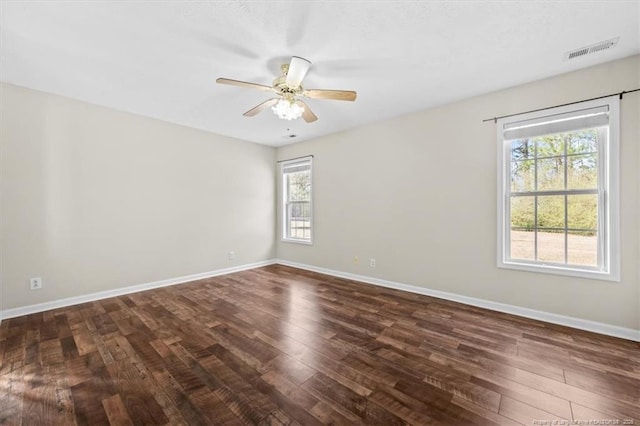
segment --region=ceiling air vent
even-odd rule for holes
[[[609,49],[613,47],[618,43],[619,37],[614,38],[594,44],[589,46],[583,47],[566,52],[564,56],[564,61],[569,60],[586,55]]]

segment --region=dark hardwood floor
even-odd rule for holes
[[[377,424],[450,424],[548,425],[555,424],[640,424],[640,344],[431,298],[276,265],[2,321],[0,328],[0,420],[1,424],[193,424]]]

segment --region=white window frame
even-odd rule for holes
[[[620,167],[619,152],[619,130],[620,126],[619,97],[614,96],[606,98],[516,115],[497,120],[498,159],[497,200],[497,266],[501,268],[561,275],[584,278],[614,281],[620,281],[620,221],[619,188],[620,184],[619,171]],[[511,149],[511,142],[504,137],[504,129],[516,122],[540,119],[546,116],[570,113],[589,108],[596,108],[608,105],[609,113],[609,133],[606,141],[599,141],[598,152],[598,179],[599,201],[598,205],[599,225],[598,234],[600,251],[603,255],[601,268],[593,268],[545,263],[541,261],[524,261],[510,258],[510,233]]]
[[[281,241],[285,242],[309,245],[313,245],[314,226],[313,209],[313,191],[314,187],[313,180],[313,156],[306,156],[290,160],[282,161],[280,165],[281,197],[280,207],[281,217]],[[310,226],[310,239],[299,238],[295,238],[287,236],[288,210],[287,206],[288,194],[287,181],[285,175],[285,168],[298,164],[302,165],[308,163],[310,168],[309,170],[311,183],[310,190],[309,210]]]

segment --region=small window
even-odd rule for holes
[[[282,187],[282,220],[283,240],[286,241],[311,244],[312,240],[312,157],[305,157],[300,159],[292,160],[281,163]]]
[[[510,117],[498,121],[499,158],[498,235],[498,267],[611,280],[619,280],[618,217],[618,98],[607,98]]]

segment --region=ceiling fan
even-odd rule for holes
[[[293,56],[289,64],[280,65],[283,75],[275,79],[271,86],[224,78],[216,78],[217,83],[249,88],[275,93],[277,96],[266,101],[245,112],[243,116],[252,117],[270,107],[279,118],[289,120],[296,119],[301,117],[308,123],[316,121],[317,117],[300,97],[305,97],[313,99],[327,99],[347,101],[356,101],[356,91],[316,89],[304,89],[301,84],[306,74],[311,66],[311,62],[301,57]]]

